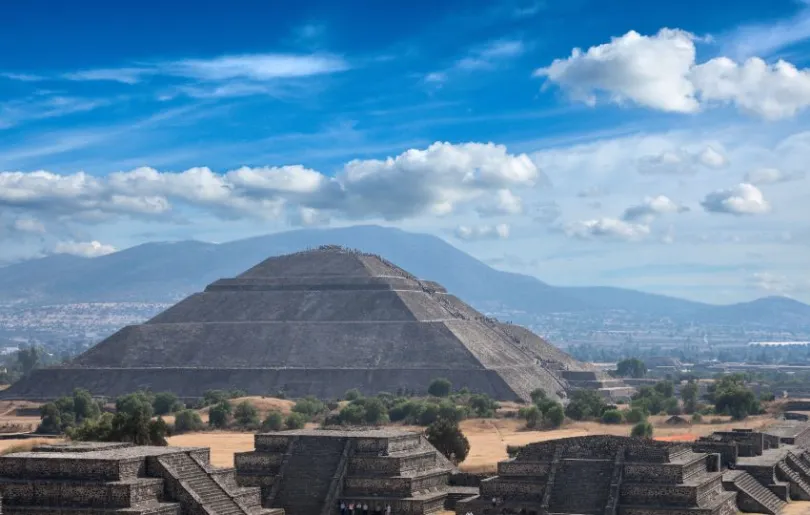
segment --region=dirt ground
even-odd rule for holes
[[[506,449],[508,445],[524,445],[529,443],[567,437],[602,434],[609,434],[626,436],[630,434],[631,425],[605,425],[592,422],[576,422],[554,431],[525,431],[523,422],[515,419],[470,419],[462,422],[460,426],[470,442],[471,449],[466,461],[460,466],[464,470],[478,472],[494,471],[498,462],[507,459]],[[249,451],[253,449],[253,434],[233,432],[207,432],[182,435],[169,438],[170,445],[181,446],[211,446],[212,461],[216,466],[233,467],[233,456],[235,452]],[[657,439],[690,441],[719,430],[728,430],[732,428],[763,428],[775,422],[771,417],[751,417],[743,422],[732,423],[726,418],[722,424],[700,424],[670,427],[663,422],[669,417],[651,417]],[[404,428],[419,431],[425,428]]]

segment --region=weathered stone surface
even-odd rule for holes
[[[255,435],[255,451],[236,454],[235,459],[238,482],[243,485],[261,486],[264,507],[282,508],[288,513],[333,514],[339,502],[359,502],[371,505],[391,506],[393,513],[424,514],[442,509],[448,494],[448,478],[453,466],[418,433],[390,430],[300,430]]]
[[[472,513],[476,515],[503,513],[536,513],[610,515],[623,514],[646,515],[661,514],[674,515],[681,514],[730,515],[736,512],[734,502],[736,494],[723,489],[721,472],[710,467],[709,456],[692,452],[686,445],[610,436],[591,436],[555,440],[528,445],[520,449],[516,457],[499,465],[499,475],[481,482],[479,496],[456,501],[455,508],[457,514]]]
[[[399,391],[424,392],[432,379],[445,376],[458,388],[466,387],[502,400],[528,399],[531,391],[542,387],[552,398],[563,394],[570,387],[563,376],[591,381],[606,392],[621,388],[524,328],[489,319],[433,283],[419,280],[380,257],[331,247],[268,259],[235,278],[216,281],[203,292],[194,294],[143,324],[123,328],[65,366],[40,370],[0,394],[4,398],[48,399],[69,393],[74,387],[84,387],[96,395],[114,396],[145,388],[155,391],[171,391],[183,397],[200,397],[206,390],[235,388],[260,396],[282,391],[293,397],[311,395],[333,399],[354,387],[368,394]]]

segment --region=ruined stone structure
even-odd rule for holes
[[[336,513],[339,502],[368,504],[372,510],[389,506],[394,514],[425,514],[443,510],[448,494],[448,477],[454,467],[418,433],[389,430],[300,430],[255,435],[255,450],[234,455],[239,485],[261,488],[263,505],[267,507],[282,508],[289,514],[312,515],[330,515]]]
[[[632,395],[635,391],[634,387],[629,386],[621,379],[611,378],[604,371],[566,370],[560,373],[572,389],[597,389],[607,399],[612,401],[625,400],[629,400]]]
[[[701,452],[715,452],[720,454],[723,466],[728,468],[723,475],[723,482],[726,489],[738,492],[737,503],[741,511],[776,514],[782,510],[786,502],[793,500],[810,500],[810,455],[807,450],[810,443],[810,425],[796,422],[787,421],[760,432],[744,429],[735,429],[731,431],[718,431],[693,443],[693,450]]]
[[[283,511],[261,508],[260,488],[245,488],[237,485],[233,469],[216,469],[210,465],[208,448],[132,447],[125,444],[81,443],[40,447],[31,452],[13,454],[0,458],[0,494],[2,498],[2,511],[5,515],[88,514],[153,515],[283,515]]]
[[[65,366],[38,370],[0,394],[2,398],[46,400],[70,393],[74,387],[86,388],[94,395],[112,397],[147,388],[156,391],[171,391],[184,398],[199,397],[209,389],[239,389],[254,395],[273,395],[281,391],[292,397],[336,398],[354,387],[366,394],[403,391],[422,393],[433,379],[445,376],[456,387],[487,394],[499,400],[528,399],[531,391],[540,387],[552,397],[564,396],[575,371],[591,370],[526,329],[487,318],[433,282],[422,281],[380,257],[334,247],[325,248],[270,258],[234,278],[218,280],[143,324],[123,328]],[[622,385],[606,383],[590,371],[578,386],[612,389]]]
[[[627,515],[731,515],[736,513],[735,493],[724,490],[719,455],[693,452],[688,445],[612,436],[587,436],[561,439],[531,444],[521,448],[516,457],[498,464],[498,476],[481,481],[480,495],[457,502],[456,514],[472,513],[476,515],[508,513],[544,514]]]

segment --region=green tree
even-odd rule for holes
[[[628,358],[617,363],[617,375],[621,377],[643,378],[647,372],[647,368],[644,362],[636,358]]]
[[[109,441],[114,440],[113,423],[114,415],[110,413],[105,413],[94,419],[84,419],[80,425],[72,428],[68,428],[67,434],[73,441]]]
[[[500,407],[498,403],[486,394],[475,394],[470,396],[468,403],[475,416],[483,418],[491,418],[495,416],[496,410]]]
[[[715,405],[715,411],[718,413],[727,413],[732,416],[735,420],[741,420],[752,414],[760,413],[759,401],[751,390],[746,387],[745,382],[745,376],[741,374],[730,374],[722,377],[714,383],[710,389],[709,393]]]
[[[31,345],[33,346],[22,348],[17,351],[17,359],[22,375],[26,376],[27,375],[41,364],[44,353],[41,347]]]
[[[154,395],[153,408],[156,415],[164,415],[176,412],[180,410],[184,407],[175,394],[170,392],[161,392]]]
[[[604,424],[621,424],[623,421],[623,415],[619,410],[615,409],[608,409],[602,414],[601,421]]]
[[[457,424],[447,420],[440,419],[429,426],[426,431],[426,436],[428,441],[447,458],[457,464],[463,461],[469,453],[470,445],[468,440],[461,431]]]
[[[148,430],[150,445],[161,446],[167,446],[168,444],[166,437],[169,436],[169,427],[162,417],[159,417],[155,420],[151,420],[148,425]]]
[[[635,424],[643,421],[647,419],[647,413],[643,409],[637,408],[632,408],[625,413],[624,416],[625,420],[629,423]]]
[[[443,378],[433,379],[428,388],[428,393],[435,397],[447,397],[451,393],[452,387],[452,383],[447,379]]]
[[[209,425],[212,427],[221,429],[227,427],[229,422],[232,411],[230,404],[226,401],[223,401],[213,406],[209,410]]]
[[[299,413],[292,413],[286,418],[285,423],[286,427],[291,430],[296,429],[300,429],[304,428],[307,421],[306,416]]]
[[[174,426],[177,433],[183,433],[201,431],[204,426],[202,419],[197,411],[189,409],[183,409],[176,414]]]
[[[526,422],[526,427],[531,429],[535,428],[542,422],[543,418],[543,414],[540,410],[535,404],[524,409],[521,414],[525,418]]]
[[[565,415],[564,410],[561,404],[557,403],[550,407],[544,414],[544,423],[552,428],[557,428],[561,426],[564,421]]]
[[[262,429],[266,431],[279,431],[283,429],[284,425],[284,420],[283,416],[280,412],[276,411],[270,411],[262,424]]]
[[[642,421],[633,426],[631,433],[631,437],[651,439],[653,435],[653,426],[647,421]]]
[[[674,386],[672,382],[668,381],[660,381],[654,385],[654,389],[661,397],[665,398],[669,398],[674,397]]]
[[[572,395],[569,403],[565,410],[565,415],[574,420],[582,420],[601,417],[602,412],[606,406],[603,398],[597,391],[591,390],[575,390]]]
[[[538,388],[534,390],[530,393],[531,399],[534,404],[538,404],[541,400],[543,400],[547,399],[547,395],[543,389]]]
[[[161,441],[153,441],[153,435],[150,431],[150,425],[154,413],[151,401],[148,395],[143,392],[138,392],[119,397],[116,401],[116,412],[112,420],[112,431],[111,440],[118,441],[132,442],[136,445],[161,445]]]
[[[300,413],[307,416],[310,419],[323,412],[326,408],[323,402],[313,397],[306,397],[306,398],[298,400],[292,409],[293,412]]]
[[[358,389],[354,388],[356,389],[351,389],[347,391],[344,395],[344,398],[349,401],[353,401],[358,399],[362,397],[361,393]]]
[[[255,426],[259,424],[259,414],[257,408],[247,400],[246,400],[239,403],[234,410],[234,417],[238,425],[243,426],[241,427]]]
[[[204,393],[203,400],[203,406],[210,406],[218,404],[229,400],[229,393],[222,390],[209,390]]]
[[[40,407],[41,421],[36,431],[37,433],[48,434],[59,434],[63,432],[63,425],[61,413],[56,404],[54,403],[48,403]]]
[[[699,393],[698,384],[693,380],[691,380],[682,386],[681,391],[681,398],[683,402],[684,412],[688,414],[696,413]]]

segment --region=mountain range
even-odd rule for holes
[[[514,320],[525,324],[529,318],[556,313],[578,313],[584,316],[599,316],[618,311],[637,321],[666,317],[677,323],[707,323],[786,330],[810,328],[810,306],[784,297],[767,297],[751,302],[720,306],[614,287],[562,287],[550,285],[534,277],[494,269],[435,236],[376,226],[355,226],[346,228],[297,230],[218,244],[190,241],[144,244],[100,257],[86,258],[67,255],[53,255],[0,268],[0,302],[38,305],[85,302],[173,302],[204,287],[218,278],[234,276],[270,256],[293,252],[326,244],[336,244],[380,255],[421,278],[437,281],[453,293],[482,311],[508,313]]]

